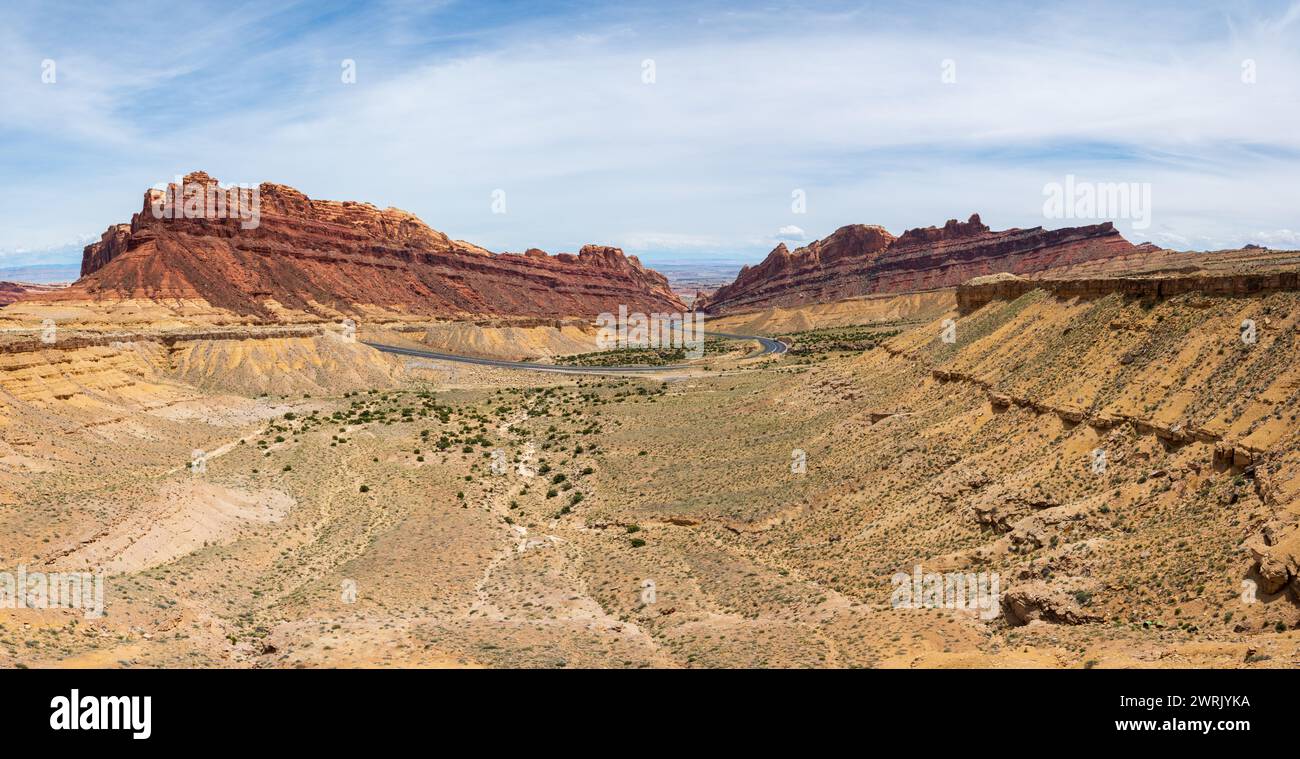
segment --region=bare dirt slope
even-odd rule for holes
[[[709,330],[739,334],[776,335],[807,330],[856,325],[908,323],[927,323],[953,308],[955,303],[953,289],[946,289],[927,292],[857,297],[826,303],[786,308],[776,307],[748,313],[709,318],[706,323]]]

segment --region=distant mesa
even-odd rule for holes
[[[56,292],[63,289],[64,285],[52,284],[39,284],[20,282],[0,281],[0,306],[4,306],[26,298],[34,294]]]
[[[151,189],[145,193],[143,208],[126,224],[115,224],[84,250],[80,279],[68,288],[24,298],[59,303],[143,300],[166,306],[200,303],[249,321],[298,321],[360,314],[381,318],[499,316],[588,317],[623,306],[644,311],[680,311],[686,309],[665,278],[615,247],[586,245],[576,254],[549,255],[535,248],[521,254],[495,253],[432,229],[415,215],[395,208],[380,209],[365,202],[315,200],[286,185],[264,183],[256,188],[256,225],[248,224],[250,214],[210,212],[219,204],[235,210],[253,189],[223,188],[209,174],[195,171],[167,190]],[[191,193],[200,199],[186,215],[172,201]]]
[[[829,236],[792,251],[779,243],[760,265],[743,268],[736,280],[695,305],[699,309],[716,315],[829,302],[870,294],[912,292],[952,287],[972,278],[1005,272],[1019,275],[1133,255],[1140,250],[1122,237],[1110,222],[1048,231],[1041,227],[993,231],[974,213],[967,221],[949,220],[941,227],[912,228],[896,238],[881,226],[859,224],[841,227]]]

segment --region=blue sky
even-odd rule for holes
[[[437,229],[495,250],[573,251],[588,241],[618,245],[652,263],[759,260],[781,239],[794,246],[850,223],[879,223],[896,232],[978,212],[994,228],[1078,223],[1043,218],[1044,186],[1073,174],[1082,182],[1137,182],[1151,185],[1151,225],[1141,230],[1116,220],[1127,237],[1182,249],[1234,246],[1248,241],[1300,249],[1300,2],[1162,3],[730,3],[254,2],[186,3],[136,1],[0,5],[0,267],[78,261],[82,244],[139,209],[144,189],[196,168],[235,183],[282,182],[319,198],[362,200],[411,210]],[[356,83],[341,81],[344,60],[356,61]],[[491,212],[495,190],[505,191],[506,214]],[[791,208],[796,189],[806,198],[806,213]],[[43,83],[45,60],[54,62],[55,82]],[[646,61],[653,61],[654,82],[645,82]]]

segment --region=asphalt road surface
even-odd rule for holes
[[[685,364],[662,366],[650,366],[646,365],[591,367],[553,365],[465,356],[389,345],[374,342],[362,341],[366,345],[381,351],[418,358],[473,364],[510,369],[575,374],[643,374],[691,368],[695,365]],[[764,355],[785,353],[790,347],[781,341],[766,337],[706,332],[706,337],[711,337],[736,340],[752,340],[760,343],[762,350],[751,358],[756,358]]]

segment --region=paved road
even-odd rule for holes
[[[592,367],[553,365],[465,356],[389,345],[375,342],[361,341],[366,345],[381,351],[414,357],[512,369],[573,374],[642,374],[693,368],[689,363],[667,366],[648,366],[644,365]],[[754,358],[765,355],[785,353],[790,346],[778,340],[765,337],[706,332],[706,337],[740,340],[753,340],[759,342],[762,349]]]

